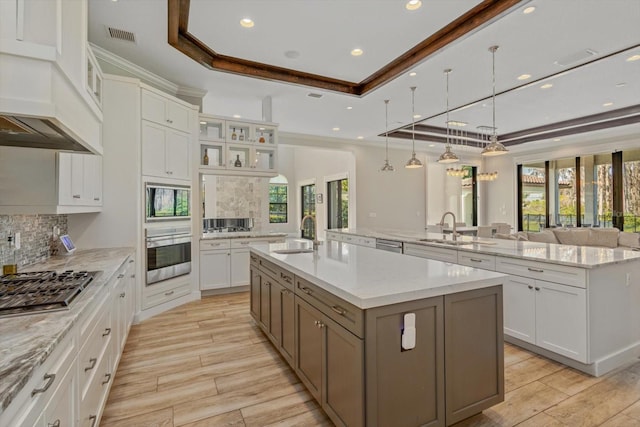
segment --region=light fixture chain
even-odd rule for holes
[[[416,88],[414,85],[412,88],[411,86],[412,96],[412,153],[415,158],[415,104],[415,92]]]

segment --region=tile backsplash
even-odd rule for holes
[[[0,265],[14,263],[14,252],[12,247],[9,247],[7,240],[9,234],[13,235],[15,232],[19,232],[21,236],[21,248],[15,251],[15,261],[18,265],[19,270],[22,266],[31,264],[48,259],[50,255],[50,241],[54,225],[60,228],[60,234],[67,234],[67,215],[0,215]]]
[[[268,212],[268,194],[269,178],[238,176],[217,176],[207,175],[204,183],[205,187],[203,194],[205,202],[205,218],[253,218],[255,231],[264,231],[269,227]]]

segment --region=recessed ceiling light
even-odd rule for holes
[[[546,83],[539,87],[542,89],[548,89],[554,86],[550,83]]]
[[[435,147],[435,144],[429,144],[428,147]]]
[[[529,14],[535,11],[536,9],[536,7],[535,6],[531,6],[529,7],[528,7],[523,10],[523,14]]]
[[[636,54],[636,55],[631,56],[626,59],[627,62],[631,62],[635,61],[640,60],[640,54]]]
[[[354,108],[351,106],[347,106],[346,108],[347,110],[351,110]]]
[[[231,117],[236,118],[241,118],[241,115],[237,114],[235,114]]]
[[[259,127],[259,130],[263,131],[267,128],[264,127]]]
[[[341,129],[339,127],[335,127],[331,129],[334,131],[338,131]]]
[[[240,25],[245,28],[251,28],[255,25],[253,20],[249,18],[244,18],[240,20]]]
[[[295,50],[287,50],[289,51],[285,51],[284,56],[290,59],[295,59],[299,57],[300,56],[300,52]]]
[[[626,86],[626,82],[619,82],[621,83],[617,83],[615,86],[619,88],[622,87]]]
[[[561,138],[554,138],[553,140],[554,142],[558,142],[561,141]]]
[[[419,114],[414,114],[413,117],[415,119],[416,119],[423,117]]]
[[[468,124],[466,122],[456,121],[449,120],[451,121],[448,122],[450,126],[464,127]]]
[[[409,75],[411,77],[413,77],[417,75],[417,73],[415,72],[410,72]]]
[[[604,107],[608,107],[613,105],[615,103],[611,102],[607,102],[602,104]]]
[[[406,9],[411,11],[419,9],[421,7],[422,3],[420,0],[410,0],[405,4]]]
[[[352,50],[351,53],[352,56],[361,56],[363,54],[363,50],[359,48],[356,48]]]
[[[365,138],[362,136],[357,136],[357,139],[360,140],[361,140]]]
[[[516,78],[519,80],[525,80],[531,78],[531,75],[529,74],[523,74],[519,76]]]

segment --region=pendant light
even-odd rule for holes
[[[492,71],[493,79],[493,127],[493,133],[490,138],[490,143],[486,146],[484,148],[481,154],[485,156],[495,156],[505,154],[508,152],[504,145],[497,140],[496,124],[495,115],[495,109],[496,111],[495,102],[496,91],[495,84],[495,53],[498,49],[498,46],[491,46],[489,50],[492,54],[493,67]]]
[[[439,157],[438,162],[441,163],[454,163],[460,161],[457,155],[451,151],[450,137],[449,120],[449,74],[451,73],[452,69],[445,69],[444,72],[446,75],[446,141],[445,152]]]
[[[415,147],[415,91],[416,87],[414,86],[410,88],[412,92],[412,157],[408,161],[405,166],[405,168],[411,169],[415,168],[419,168],[423,167],[422,162],[416,158]]]
[[[389,100],[384,100],[385,106],[385,148],[386,152],[385,161],[384,165],[380,169],[381,172],[391,172],[395,171],[395,168],[389,164],[388,145],[388,106]]]

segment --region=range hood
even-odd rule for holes
[[[0,146],[24,147],[90,153],[90,151],[67,132],[63,131],[63,126],[56,119],[22,116],[0,115]]]

